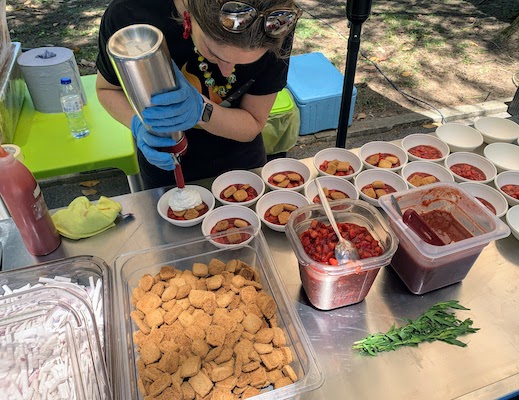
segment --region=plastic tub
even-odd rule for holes
[[[395,195],[397,201],[403,213],[407,209],[413,209],[420,214],[433,210],[439,210],[448,212],[466,229],[474,236],[442,246],[434,246],[423,241],[404,223],[392,204],[390,195],[380,197],[379,202],[382,208],[388,215],[390,224],[398,238],[400,243],[399,247],[393,258],[391,265],[411,292],[415,294],[422,294],[462,281],[466,276],[483,249],[490,242],[507,236],[511,233],[509,227],[460,186],[454,183],[437,183],[400,192]]]
[[[377,257],[366,258],[344,265],[334,266],[314,261],[305,251],[299,236],[308,229],[314,219],[330,225],[321,204],[314,204],[300,208],[292,213],[286,227],[286,234],[299,263],[300,274],[304,289],[310,302],[317,308],[323,310],[328,310],[361,302],[367,295],[381,267],[388,265],[397,248],[398,241],[379,211],[374,207],[360,200],[347,199],[330,202],[336,221],[340,223],[346,222],[352,223],[365,227],[382,248],[383,254]]]
[[[17,398],[33,398],[34,393],[41,393],[43,398],[109,400],[113,398],[109,377],[105,364],[93,312],[82,296],[75,290],[63,287],[40,287],[4,296],[0,299],[0,355],[5,367],[9,366],[9,371],[2,379],[3,393],[11,398],[10,394],[18,393]]]
[[[232,260],[240,260],[255,268],[257,279],[267,293],[273,297],[277,306],[277,324],[285,334],[287,347],[290,351],[292,358],[290,365],[298,378],[296,382],[277,389],[267,387],[254,399],[282,399],[295,398],[304,393],[317,388],[323,383],[323,376],[308,338],[274,263],[266,242],[261,232],[256,232],[250,228],[241,228],[251,234],[256,234],[248,244],[238,248],[217,248],[211,243],[210,238],[203,237],[177,244],[161,246],[142,251],[120,255],[115,261],[117,304],[121,332],[119,353],[119,382],[126,382],[118,390],[119,399],[142,399],[143,397],[138,388],[139,372],[137,362],[141,355],[138,354],[136,340],[139,330],[129,315],[135,308],[132,302],[133,291],[138,287],[140,278],[147,273],[154,276],[165,266],[173,266],[179,271],[191,270],[194,263],[203,263],[208,265],[212,259],[218,259],[226,263]]]

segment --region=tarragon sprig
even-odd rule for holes
[[[395,350],[403,346],[416,346],[420,343],[425,342],[430,342],[438,340],[454,345],[466,348],[467,344],[457,339],[458,336],[476,332],[480,329],[472,327],[473,321],[468,318],[463,321],[457,319],[454,313],[449,309],[470,310],[459,304],[456,300],[437,303],[415,320],[407,319],[407,324],[398,328],[394,325],[385,333],[377,333],[355,342],[352,348],[359,350],[363,353],[375,356],[380,352]]]

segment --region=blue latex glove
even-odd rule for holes
[[[132,119],[131,124],[131,130],[133,135],[136,140],[137,146],[141,151],[150,164],[154,165],[161,169],[170,171],[175,169],[175,165],[172,156],[166,152],[161,152],[155,149],[161,147],[168,147],[176,145],[176,141],[170,137],[161,137],[154,135],[147,131],[147,130],[139,118],[135,115]]]
[[[161,133],[168,133],[190,129],[200,121],[202,115],[204,102],[200,93],[191,85],[180,71],[174,62],[172,61],[177,82],[178,89],[176,90],[156,95],[151,98],[152,107],[148,107],[144,109],[142,114],[144,123],[150,127],[154,132]]]

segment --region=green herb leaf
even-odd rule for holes
[[[415,320],[407,319],[407,324],[397,329],[394,323],[387,333],[377,333],[355,342],[352,348],[369,355],[376,356],[379,352],[395,350],[403,346],[416,346],[420,343],[425,342],[431,342],[439,340],[449,344],[465,348],[467,344],[457,339],[458,336],[476,332],[480,329],[472,327],[473,322],[470,318],[463,321],[456,318],[455,314],[449,309],[462,310],[470,310],[454,300],[444,302],[440,302],[434,305]]]

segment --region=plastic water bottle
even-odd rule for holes
[[[63,111],[66,115],[70,132],[74,138],[81,138],[86,136],[89,134],[90,130],[83,111],[83,103],[80,91],[73,85],[71,79],[67,77],[61,78],[60,99]]]

